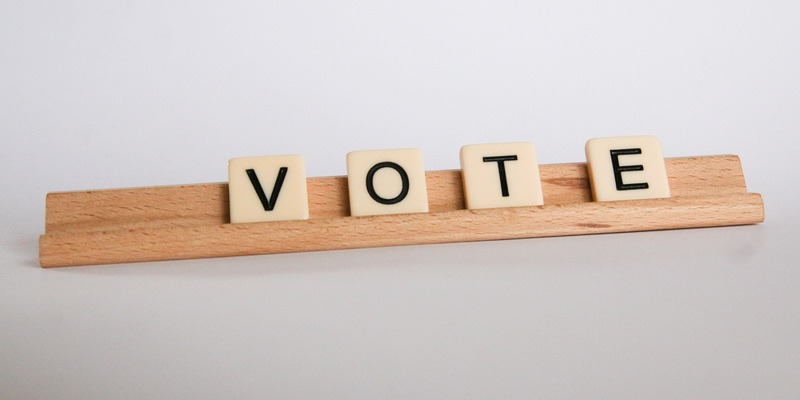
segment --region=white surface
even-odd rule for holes
[[[4,1],[0,4],[0,119],[2,178],[0,222],[0,399],[356,398],[800,398],[800,223],[797,157],[800,138],[800,3],[791,1],[698,1],[632,2],[305,2],[54,2]],[[417,147],[423,151],[427,170],[457,168],[459,147],[472,143],[532,141],[543,164],[582,161],[584,141],[595,136],[658,135],[666,157],[729,153],[741,155],[750,190],[765,195],[767,222],[757,226],[346,251],[42,270],[37,264],[37,238],[43,231],[45,193],[53,191],[225,181],[227,159],[242,156],[301,153],[306,157],[309,176],[345,175],[345,153],[360,149]]]

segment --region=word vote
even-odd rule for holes
[[[301,155],[256,156],[229,160],[229,180],[230,214],[232,223],[309,219],[309,211],[304,160]],[[348,185],[351,216],[358,216],[428,212],[428,199],[422,153],[416,149],[352,151],[346,156]],[[467,209],[479,209],[544,205],[543,196],[535,147],[531,142],[504,143],[468,145],[461,148],[460,158],[465,201]],[[668,180],[658,138],[650,136],[597,138],[587,141],[585,150],[591,189],[594,201],[610,201],[670,197]]]

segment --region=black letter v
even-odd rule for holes
[[[261,185],[254,169],[247,169],[246,172],[263,206],[265,211],[272,211],[274,208],[288,169],[287,167],[281,167],[269,199],[267,199],[266,195]]]

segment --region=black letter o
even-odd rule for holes
[[[409,179],[405,170],[398,164],[391,162],[381,162],[375,165],[367,172],[366,181],[367,191],[372,198],[379,203],[389,205],[398,203],[404,199],[408,195],[409,187]],[[373,181],[375,173],[379,170],[387,167],[396,170],[402,179],[402,190],[396,197],[389,199],[381,197],[377,194],[374,188]]]

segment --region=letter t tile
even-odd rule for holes
[[[516,143],[506,143],[467,145],[461,148],[460,157],[466,205],[468,209],[478,209],[543,205],[543,195],[536,152],[533,144],[528,142],[518,142]]]

